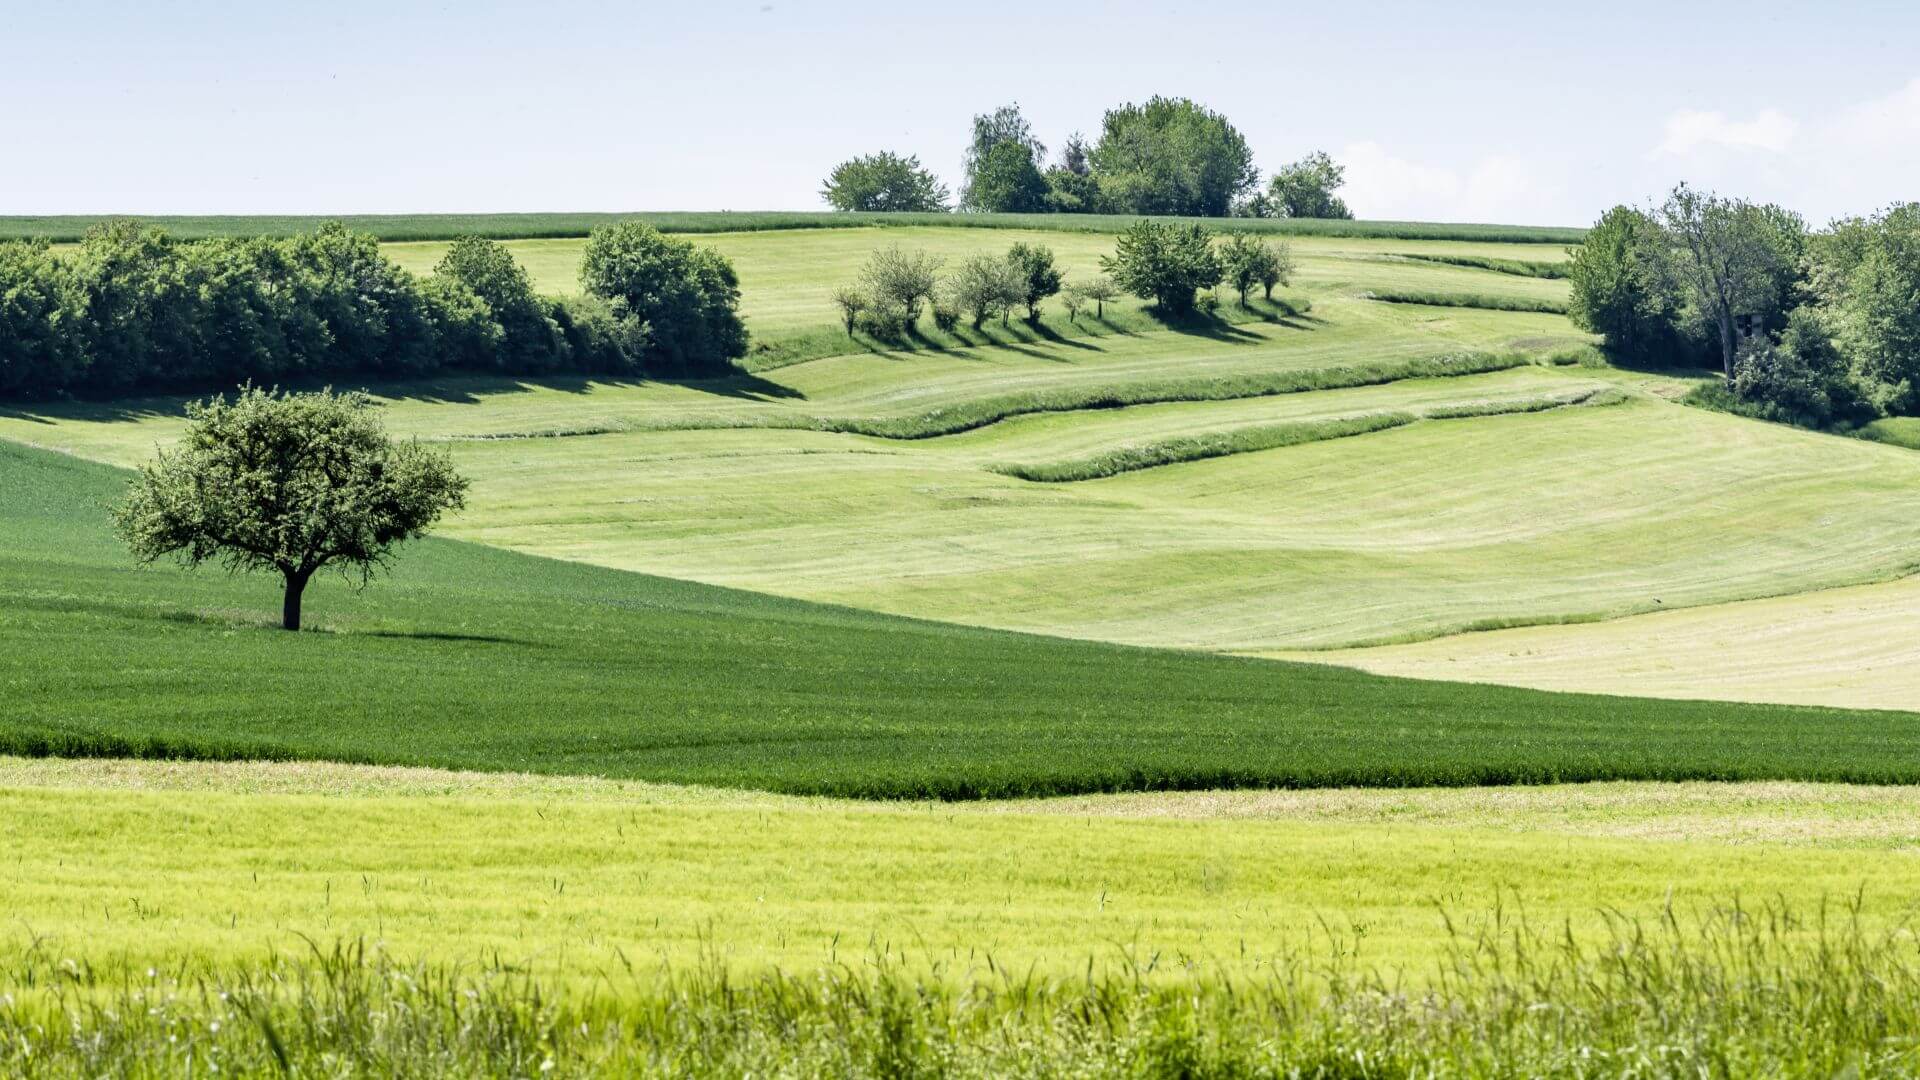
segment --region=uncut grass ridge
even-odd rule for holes
[[[974,431],[1013,418],[1040,414],[1111,410],[1142,405],[1235,400],[1381,385],[1408,380],[1474,375],[1560,361],[1553,354],[1467,352],[1367,364],[1272,372],[1142,381],[1113,387],[1070,386],[1041,391],[984,396],[965,403],[898,417],[777,415],[693,418],[688,421],[629,425],[603,424],[457,437],[465,441],[605,435],[631,431],[789,430],[858,435],[898,441],[918,441]]]
[[[1497,311],[1523,312],[1566,315],[1569,309],[1567,301],[1542,298],[1509,296],[1480,293],[1446,292],[1410,290],[1369,290],[1361,294],[1363,298],[1385,303],[1423,306],[1469,308]]]
[[[1450,420],[1538,412],[1561,408],[1605,406],[1629,400],[1625,392],[1610,388],[1587,388],[1576,392],[1507,401],[1474,402],[1432,407],[1418,412],[1394,410],[1315,420],[1252,426],[1131,446],[1087,457],[1052,463],[1019,463],[990,466],[991,471],[1030,481],[1051,483],[1096,480],[1124,473],[1245,453],[1261,452],[1314,442],[1359,436],[1428,420]]]
[[[939,213],[882,213],[819,211],[638,211],[549,213],[338,215],[0,215],[0,239],[42,239],[58,243],[78,241],[94,225],[122,218],[138,220],[181,238],[285,236],[311,231],[324,222],[335,221],[388,242],[448,240],[468,234],[495,239],[559,239],[584,237],[594,228],[629,220],[642,221],[668,233],[705,233],[886,226],[1025,229],[1071,232],[1120,233],[1140,219],[1139,215]],[[1462,223],[1304,219],[1199,218],[1172,217],[1160,220],[1201,223],[1220,231],[1356,238],[1579,243],[1585,228]]]
[[[1508,259],[1483,256],[1424,253],[1400,253],[1393,257],[1400,259],[1487,270],[1508,275],[1556,280],[1566,279],[1568,267],[1563,263],[1532,260]]]

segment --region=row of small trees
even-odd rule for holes
[[[1003,254],[980,253],[963,260],[952,273],[942,277],[943,260],[925,251],[905,251],[897,245],[874,252],[863,269],[859,284],[837,290],[833,298],[848,336],[863,327],[880,337],[895,337],[912,329],[927,310],[940,331],[953,331],[964,317],[976,329],[995,316],[1005,325],[1015,310],[1023,308],[1028,321],[1039,321],[1043,302],[1056,295],[1072,321],[1091,305],[1096,318],[1104,318],[1104,305],[1125,292],[1149,301],[1163,314],[1177,316],[1193,312],[1200,292],[1226,283],[1236,291],[1242,306],[1257,288],[1271,301],[1273,288],[1288,282],[1295,265],[1288,244],[1238,233],[1220,238],[1204,227],[1142,220],[1118,237],[1114,254],[1100,259],[1105,275],[1069,282],[1048,247],[1016,242]]]
[[[1276,172],[1264,190],[1247,141],[1225,117],[1185,98],[1154,98],[1143,104],[1124,104],[1105,113],[1099,139],[1091,144],[1076,133],[1068,138],[1055,165],[1045,167],[1047,150],[1015,104],[974,117],[959,202],[962,211],[1111,213],[1151,215],[1351,218],[1351,211],[1334,193],[1344,182],[1344,170],[1324,153],[1315,153]],[[838,210],[938,212],[948,209],[949,190],[915,157],[883,152],[842,161],[825,180],[822,197]]]
[[[1920,204],[1901,204],[1871,217],[1843,219],[1822,230],[1809,230],[1800,216],[1782,208],[1681,187],[1656,208],[1614,207],[1593,226],[1570,264],[1571,315],[1580,325],[1603,336],[1618,359],[1641,364],[1710,363],[1723,370],[1735,407],[1771,418],[1817,426],[1857,422],[1883,414],[1920,415]]]
[[[473,236],[456,240],[432,274],[419,278],[388,259],[375,238],[333,223],[294,237],[182,241],[129,220],[96,227],[74,252],[57,252],[42,242],[0,242],[0,397],[94,396],[351,375],[410,377],[450,370],[516,373],[587,372],[686,376],[722,372],[747,349],[736,276],[725,259],[637,222],[595,229],[583,254],[580,297],[538,296],[522,267],[502,245]]]

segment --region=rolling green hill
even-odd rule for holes
[[[0,502],[8,511],[0,579],[0,751],[33,754],[298,758],[592,774],[848,795],[965,797],[1152,788],[1509,783],[1625,778],[1793,778],[1920,781],[1920,716],[1592,697],[1382,678],[1336,668],[1135,649],[922,623],[441,541],[422,542],[390,579],[361,594],[329,581],[309,594],[315,633],[266,632],[277,598],[272,582],[132,567],[104,528],[104,509],[125,474],[65,456],[0,445]]]

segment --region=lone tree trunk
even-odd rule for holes
[[[311,571],[285,571],[285,590],[283,604],[283,630],[298,631],[301,627],[301,606],[303,592],[311,575]]]
[[[1726,377],[1731,380],[1733,373],[1733,363],[1736,350],[1735,330],[1731,315],[1724,315],[1718,319],[1723,359],[1723,370]]]

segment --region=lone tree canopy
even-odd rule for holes
[[[947,209],[948,190],[913,156],[901,156],[886,151],[853,158],[837,165],[824,182],[821,196],[836,211],[901,212],[939,212]]]
[[[455,473],[449,456],[413,443],[397,443],[386,436],[371,398],[361,393],[281,393],[248,387],[229,403],[223,396],[187,406],[188,424],[181,444],[142,468],[126,499],[114,509],[115,525],[138,559],[149,562],[171,555],[190,568],[216,560],[232,571],[276,570],[284,577],[283,627],[299,630],[302,592],[315,573],[330,565],[365,582],[389,561],[396,544],[420,536],[443,512],[463,506],[467,481]]]
[[[1101,266],[1119,288],[1154,303],[1163,315],[1185,315],[1194,309],[1196,291],[1213,287],[1222,280],[1223,269],[1212,244],[1212,233],[1201,225],[1165,223],[1142,219],[1117,237],[1115,255],[1101,257]]]

